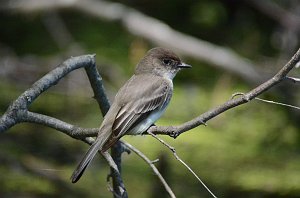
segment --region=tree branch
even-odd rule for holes
[[[110,103],[108,98],[106,94],[105,87],[104,89],[102,78],[99,73],[96,67],[95,66],[93,67],[85,67],[86,72],[90,82],[92,88],[95,95],[94,96],[94,97],[98,103],[99,106],[101,110],[103,116],[106,114],[110,107]]]
[[[116,142],[111,148],[111,153],[113,161],[117,164],[117,168],[118,172],[116,172],[116,169],[111,166],[111,171],[110,176],[112,177],[113,183],[114,197],[117,198],[119,197],[126,198],[128,197],[125,187],[120,177],[118,177],[118,174],[121,175],[122,168],[121,167],[122,157],[121,159],[122,154],[124,151],[123,147],[120,141]]]
[[[81,139],[82,137],[95,136],[96,136],[99,130],[100,129],[96,128],[87,129],[75,126],[55,118],[45,115],[28,111],[23,111],[21,115],[19,115],[20,117],[20,121],[23,122],[27,122],[39,124],[55,129],[64,133],[72,137],[77,139]],[[89,134],[88,136],[85,134]]]
[[[3,132],[15,125],[22,122],[28,122],[40,124],[53,128],[70,136],[81,140],[86,143],[91,144],[95,140],[86,136],[95,136],[99,130],[94,128],[90,129],[85,129],[67,123],[55,118],[48,116],[28,111],[29,106],[33,103],[35,99],[52,86],[56,85],[59,81],[61,79],[69,73],[76,69],[84,67],[85,68],[97,101],[103,115],[107,112],[110,106],[108,98],[107,99],[101,77],[96,67],[95,60],[95,55],[82,55],[84,56],[73,57],[65,61],[33,84],[31,88],[30,88],[23,93],[10,105],[5,113],[0,117],[0,132]],[[114,161],[108,156],[109,154],[105,152],[104,156],[109,164],[110,165],[113,178],[114,186],[119,189],[115,192],[122,192],[121,197],[127,197],[127,193],[119,171]],[[120,155],[116,156],[120,158]]]
[[[153,126],[148,129],[148,133],[149,132],[156,134],[166,134],[171,136],[175,138],[181,134],[205,123],[209,120],[226,111],[237,106],[244,104],[250,101],[256,97],[282,81],[286,79],[287,74],[293,69],[300,60],[300,47],[298,50],[286,65],[276,74],[273,77],[257,87],[237,98],[233,98],[229,100],[223,104],[210,110],[191,120],[181,125],[177,126]]]
[[[171,146],[160,138],[158,137],[154,134],[150,132],[148,132],[149,134],[150,135],[156,139],[170,150],[176,159],[186,167],[196,178],[210,194],[212,197],[217,198],[214,194],[206,185],[194,171],[179,157],[176,152],[175,148]]]
[[[32,85],[32,87],[27,90],[23,93],[10,105],[8,109],[0,119],[0,133],[5,131],[17,123],[22,122],[22,118],[34,100],[45,91],[56,84],[66,75],[72,71],[79,68],[84,67],[88,67],[92,65],[95,66],[95,62],[94,55],[83,55],[85,56],[80,56],[68,59],[59,66],[54,69]],[[34,120],[25,120],[28,122],[34,122]]]
[[[169,193],[170,197],[174,198],[176,197],[172,190],[168,184],[160,173],[159,171],[154,164],[154,162],[152,161],[147,157],[140,151],[127,142],[121,141],[122,143],[123,144],[132,151],[142,158],[152,169],[154,173],[159,179],[163,185],[166,191]]]
[[[75,138],[80,139],[90,145],[94,140],[93,138],[89,138],[97,133],[97,129],[84,129],[64,122],[55,118],[48,116],[28,111],[29,107],[37,97],[52,86],[56,84],[67,74],[76,69],[83,67],[85,68],[95,95],[95,97],[103,114],[105,114],[109,108],[109,102],[106,96],[101,77],[96,68],[94,55],[86,55],[82,56],[74,57],[67,60],[44,76],[23,93],[9,106],[7,110],[0,119],[0,132],[3,132],[15,125],[22,122],[30,122],[45,125],[63,132],[68,135]],[[240,97],[232,99],[217,107],[212,109],[188,122],[178,126],[168,126],[170,127],[157,126],[149,127],[148,132],[156,134],[162,134],[169,135],[175,138],[182,133],[185,132],[202,124],[222,113],[234,107],[248,102],[277,84],[286,79],[290,81],[292,79],[296,82],[295,78],[287,77],[287,74],[293,69],[300,59],[300,48],[287,64],[273,77],[264,83],[255,88],[249,92],[244,94]],[[121,178],[120,173],[112,161],[106,158],[112,168],[112,174],[119,190],[114,190],[115,193],[122,189],[122,196],[127,198],[127,193]],[[117,157],[121,157],[120,153]],[[120,162],[120,160],[116,160],[116,162]],[[123,152],[119,150],[118,153]]]
[[[68,67],[64,70],[60,67],[56,68],[34,84],[31,88],[26,91],[14,102],[10,106],[3,116],[0,119],[0,132],[3,132],[14,125],[20,122],[31,122],[45,125],[61,131],[73,137],[94,136],[98,133],[96,128],[89,129],[83,129],[51,117],[30,112],[26,112],[26,110],[31,103],[37,96],[50,87],[50,85],[46,86],[42,86],[41,83],[47,82],[53,85],[59,82],[59,78],[71,71],[87,64],[86,60],[83,62],[84,58],[91,58],[94,56],[88,55],[85,56],[75,57],[72,61],[68,60],[61,65],[73,63],[77,67]],[[226,111],[234,107],[248,102],[257,96],[266,91],[283,80],[288,79],[292,78],[287,76],[288,72],[293,69],[300,59],[300,48],[291,59],[274,77],[238,98],[234,98],[217,107],[214,108],[187,122],[178,126],[151,126],[148,131],[157,134],[164,134],[176,137],[182,133],[201,125],[225,111]],[[101,78],[99,74],[96,75],[90,74],[88,79],[96,79],[97,83],[91,83],[94,91],[103,93],[103,87]],[[102,99],[106,100],[106,96],[101,94],[95,95],[100,107],[102,106],[102,112],[106,112],[109,106],[108,100],[102,103]],[[53,74],[57,79],[49,81],[49,75]],[[93,72],[88,69],[89,73]],[[38,90],[40,91],[33,91]]]

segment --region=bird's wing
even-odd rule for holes
[[[138,75],[132,77],[120,90],[116,96],[115,101],[120,107],[112,125],[112,135],[105,145],[104,144],[103,150],[106,150],[112,145],[127,132],[134,127],[148,116],[152,111],[157,110],[164,107],[169,101],[171,97],[172,93],[172,82],[165,79],[161,77],[150,75]]]

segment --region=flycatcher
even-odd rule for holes
[[[71,176],[72,183],[77,182],[98,151],[104,152],[123,136],[128,134],[133,135],[143,134],[164,112],[171,99],[173,91],[173,84],[172,80],[180,69],[185,68],[190,68],[191,66],[182,62],[178,56],[170,50],[159,47],[149,50],[147,53],[138,64],[135,70],[134,74],[118,92],[99,129],[98,135],[95,141],[91,146]]]

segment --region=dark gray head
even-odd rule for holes
[[[146,54],[138,64],[136,68],[135,73],[136,75],[141,74],[149,73],[166,77],[173,79],[177,72],[183,68],[190,68],[191,66],[186,64],[182,62],[178,56],[173,52],[171,50],[159,47],[149,50]]]

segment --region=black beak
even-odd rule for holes
[[[182,62],[177,66],[180,68],[191,68],[192,66]]]

